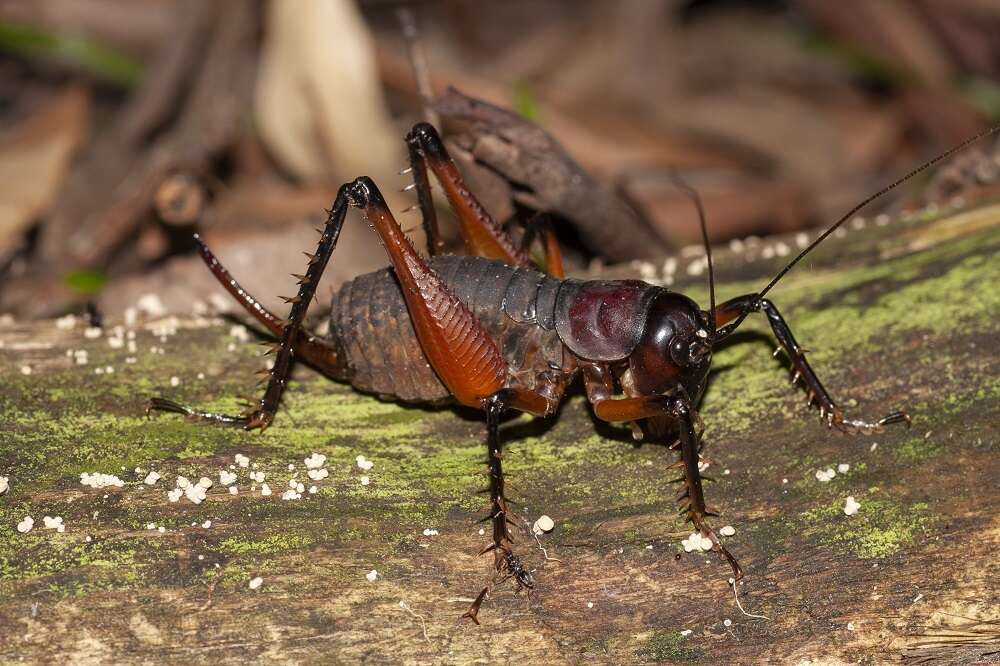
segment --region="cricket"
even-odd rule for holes
[[[298,275],[298,294],[284,299],[291,307],[284,319],[266,309],[246,291],[199,238],[200,253],[211,272],[232,296],[277,339],[264,393],[253,407],[238,415],[205,412],[164,398],[152,398],[148,410],[173,412],[208,423],[263,430],[276,418],[294,360],[301,360],[335,381],[346,382],[359,391],[406,403],[455,404],[483,411],[486,427],[490,538],[479,554],[493,554],[493,575],[464,615],[477,624],[480,607],[496,584],[512,578],[520,589],[531,590],[537,583],[514,547],[514,522],[505,489],[499,422],[509,413],[526,413],[539,417],[553,416],[571,384],[581,378],[592,412],[602,421],[630,425],[634,436],[676,448],[680,510],[731,569],[735,581],[743,577],[742,569],[709,521],[715,515],[706,501],[699,464],[701,430],[697,406],[705,391],[714,350],[750,316],[762,312],[791,368],[792,383],[801,387],[827,427],[848,434],[871,434],[891,424],[908,424],[911,416],[899,409],[871,421],[847,415],[824,386],[778,307],[767,296],[789,271],[859,210],[929,167],[1000,129],[994,126],[926,162],[853,207],[800,252],[760,290],[716,304],[713,268],[703,206],[696,192],[680,182],[698,209],[708,268],[710,302],[707,310],[682,294],[637,280],[584,280],[565,277],[558,243],[550,227],[540,224],[531,239],[540,243],[544,260],[535,263],[525,240],[517,241],[485,209],[466,185],[433,125],[418,122],[406,137],[413,183],[429,246],[427,258],[417,251],[391,213],[376,184],[366,176],[341,186],[304,274]],[[336,248],[338,238],[350,208],[359,208],[384,245],[392,267],[353,278],[333,296],[329,333],[321,337],[302,328],[317,285]],[[430,188],[430,175],[437,179],[457,217],[467,255],[441,255],[440,231]]]

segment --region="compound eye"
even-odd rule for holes
[[[689,365],[691,360],[690,353],[690,346],[687,340],[679,339],[675,339],[670,346],[670,354],[672,359],[677,365],[684,366]]]

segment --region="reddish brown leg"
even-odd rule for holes
[[[195,234],[195,239],[202,257],[209,269],[219,282],[244,309],[277,338],[282,338],[286,323],[268,310],[254,297],[246,291],[221,263],[199,236]],[[303,329],[298,337],[295,347],[295,356],[332,378],[341,378],[342,372],[336,350],[326,341]],[[300,280],[305,278],[301,275],[292,275]]]
[[[545,227],[541,231],[546,262],[546,272],[553,277],[561,279],[565,277],[565,273],[560,246],[551,222],[547,222]]]
[[[298,295],[284,299],[291,304],[290,314],[280,333],[280,340],[276,348],[276,357],[270,372],[267,388],[256,409],[246,415],[232,416],[198,411],[171,401],[162,399],[153,399],[148,409],[171,411],[225,425],[237,425],[249,429],[259,428],[264,429],[272,422],[287,382],[301,326],[323,272],[336,245],[348,207],[352,202],[354,184],[342,186],[330,211],[315,254],[310,256],[306,274],[300,277]],[[277,321],[268,312],[269,318],[258,311],[259,317],[263,317],[267,326],[277,328]],[[235,290],[238,285],[230,284]]]
[[[874,422],[847,418],[842,411],[834,402],[806,359],[806,350],[802,349],[775,305],[770,301],[755,294],[750,294],[732,299],[716,307],[716,317],[719,328],[715,338],[716,343],[729,336],[749,314],[760,311],[764,312],[775,336],[790,360],[792,368],[792,383],[797,384],[801,380],[805,386],[809,404],[816,404],[828,427],[834,427],[843,432],[869,434],[881,431],[884,425],[904,422],[910,424],[910,417],[903,411],[893,412]]]
[[[540,238],[544,258],[544,269],[546,273],[555,278],[564,278],[565,274],[560,246],[550,217],[542,212],[531,217],[526,224],[526,232],[522,241],[522,249],[527,255],[535,237]]]
[[[708,511],[704,498],[701,475],[698,466],[698,440],[696,432],[696,413],[689,399],[682,394],[676,396],[658,395],[613,399],[601,396],[607,395],[609,385],[606,374],[599,365],[590,369],[584,368],[584,379],[596,417],[609,422],[634,422],[644,419],[663,420],[668,419],[677,424],[679,431],[681,462],[684,473],[685,491],[677,498],[683,502],[683,510],[701,534],[712,541],[713,549],[730,564],[735,580],[742,578],[742,571],[738,563],[725,547],[705,518],[713,514]]]
[[[466,185],[434,127],[427,123],[417,123],[406,137],[421,213],[435,253],[440,249],[437,219],[431,198],[427,171],[428,167],[435,174],[457,216],[468,254],[500,260],[513,265],[532,266],[530,259],[524,251],[516,245],[499,223],[493,219]]]

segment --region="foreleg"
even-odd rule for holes
[[[787,324],[773,303],[754,294],[734,298],[718,306],[716,310],[716,317],[719,328],[716,337],[716,343],[729,336],[750,313],[763,311],[780,346],[776,351],[784,350],[790,360],[792,368],[792,383],[797,383],[801,380],[805,386],[809,403],[818,405],[821,416],[828,426],[849,433],[861,432],[867,434],[881,431],[884,425],[896,423],[910,423],[910,416],[904,411],[893,412],[874,422],[847,418],[842,411],[834,402],[806,359],[806,350],[799,345]]]
[[[739,580],[743,575],[739,564],[724,546],[705,518],[710,515],[705,502],[700,471],[698,465],[698,439],[696,431],[696,411],[687,396],[653,395],[615,399],[606,397],[609,384],[600,371],[600,365],[593,368],[584,368],[584,377],[587,391],[597,417],[607,422],[636,422],[643,419],[667,419],[678,424],[681,458],[685,489],[678,499],[683,502],[683,511],[701,534],[712,541],[713,549],[726,560],[732,569],[735,579]]]

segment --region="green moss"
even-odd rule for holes
[[[252,556],[271,555],[301,548],[308,545],[313,541],[308,537],[300,535],[283,533],[255,539],[239,536],[228,537],[218,544],[218,549],[225,554],[235,556]]]
[[[691,639],[683,636],[676,630],[655,630],[651,634],[635,652],[636,656],[645,661],[656,663],[672,661],[691,661],[699,658],[704,654],[704,650],[693,643]]]
[[[818,539],[821,543],[851,552],[863,559],[883,558],[896,554],[903,548],[913,543],[933,522],[926,503],[919,502],[904,506],[889,500],[873,499],[869,497],[858,497],[862,509],[852,517],[843,513],[844,499],[838,499],[825,506],[801,513],[798,522],[802,534]]]
[[[30,583],[35,588],[65,596],[72,596],[96,589],[117,589],[131,587],[139,581],[142,567],[138,562],[136,543],[129,541],[103,541],[83,544],[75,538],[63,535],[52,537],[40,534],[18,535],[17,543],[7,539],[0,555],[0,590],[10,590],[13,583]]]
[[[903,442],[892,447],[892,452],[895,457],[902,462],[913,463],[918,462],[939,456],[947,452],[947,449],[932,438],[921,436],[917,437],[912,437]]]

